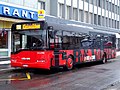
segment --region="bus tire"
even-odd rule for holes
[[[72,70],[74,66],[74,62],[72,56],[70,56],[67,58],[66,65],[66,70]]]
[[[102,57],[102,62],[103,64],[107,63],[107,55],[104,51],[103,59]]]

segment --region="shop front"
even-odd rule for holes
[[[1,3],[0,6],[0,60],[2,60],[6,58],[9,58],[11,54],[11,48],[12,50],[11,43],[11,25],[16,22],[20,22],[31,21],[37,21],[38,19],[38,14],[37,10],[35,10],[19,6],[15,7],[15,5],[13,5],[6,3],[2,4],[2,2],[0,2]]]

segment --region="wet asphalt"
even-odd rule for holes
[[[113,59],[109,60],[106,64],[97,63],[81,64],[76,66],[73,70],[69,71],[63,70],[62,68],[58,69],[54,69],[50,71],[37,69],[12,69],[5,72],[1,71],[0,74],[0,90],[114,90],[120,90],[120,57],[115,58],[117,59]]]

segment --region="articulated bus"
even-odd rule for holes
[[[116,57],[116,36],[113,34],[106,33],[100,32],[97,31],[92,28],[85,27],[72,25],[68,24],[69,25],[50,23],[45,22],[47,21],[35,21],[33,22],[28,22],[16,23],[12,25],[12,30],[11,28],[12,36],[12,46],[11,61],[11,65],[12,67],[31,68],[37,68],[50,70],[51,68],[55,67],[60,68],[58,67],[63,67],[67,69],[67,70],[71,70],[74,66],[74,65],[88,62],[94,62],[99,61],[103,63],[108,62],[106,61],[110,59]]]

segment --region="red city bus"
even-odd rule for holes
[[[89,62],[100,61],[104,63],[108,60],[116,57],[116,49],[115,41],[116,43],[116,38],[114,34],[103,33],[93,29],[85,27],[81,27],[69,25],[58,24],[48,23],[45,21],[38,21],[36,22],[30,22],[16,23],[12,25],[12,30],[11,28],[12,36],[12,45],[11,62],[11,66],[13,67],[32,68],[37,68],[46,69],[50,70],[53,67],[64,67],[70,70],[72,69],[74,65],[82,63]]]

